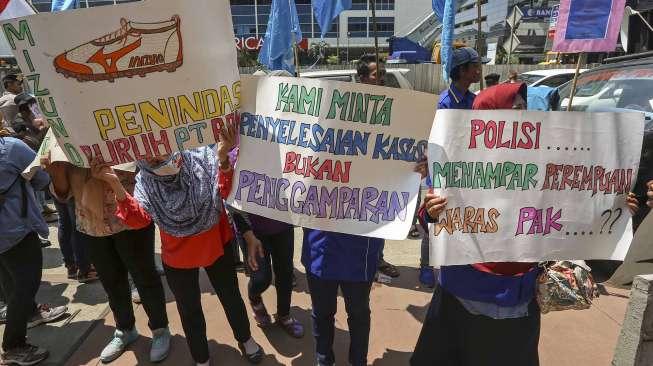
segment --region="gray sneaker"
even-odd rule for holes
[[[35,327],[39,325],[56,321],[63,317],[66,313],[67,309],[67,306],[51,307],[46,304],[39,304],[36,313],[29,321],[27,325],[28,329]]]
[[[171,336],[170,332],[168,328],[161,328],[153,331],[153,335],[152,344],[150,352],[150,362],[157,363],[163,361],[168,355],[170,347]]]
[[[106,347],[102,350],[100,357],[100,361],[103,363],[109,363],[115,360],[123,354],[127,347],[137,339],[139,335],[135,328],[131,330],[126,332],[117,329],[114,334],[113,338]]]
[[[24,345],[26,346],[16,348],[8,351],[2,354],[2,365],[16,365],[25,366],[34,365],[48,358],[49,352],[45,349],[28,344]]]

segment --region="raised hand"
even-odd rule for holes
[[[228,163],[228,153],[236,146],[237,142],[237,138],[239,127],[237,121],[230,121],[222,122],[219,134],[220,140],[218,144],[217,152],[221,167],[227,163]]]
[[[447,203],[446,198],[441,197],[433,193],[428,193],[425,198],[425,207],[430,218],[434,220],[437,220],[440,214],[445,210]]]

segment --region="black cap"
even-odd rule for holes
[[[490,73],[483,78],[486,80],[494,80],[499,81],[500,79],[500,75],[496,73]]]
[[[17,95],[14,99],[14,103],[20,108],[20,107],[31,103],[36,101],[35,97],[28,93],[22,93]]]
[[[22,82],[22,76],[18,74],[7,74],[9,75],[5,75],[2,79],[3,84],[7,83],[8,82],[15,82],[17,81]]]

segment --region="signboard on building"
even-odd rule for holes
[[[551,16],[550,14],[549,28],[547,36],[549,39],[553,39],[555,36],[555,29],[556,27],[559,14],[559,10],[560,6],[559,5],[555,5],[552,9]]]
[[[263,37],[250,36],[252,37],[235,37],[235,42],[237,50],[242,51],[258,51],[262,48],[264,41]],[[305,38],[300,41],[298,45],[300,49],[307,50],[308,48],[308,40],[309,39]]]
[[[520,8],[523,15],[522,20],[533,20],[540,19],[542,20],[550,18],[553,12],[553,8],[545,8],[529,7],[525,6]]]

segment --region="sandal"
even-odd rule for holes
[[[282,317],[275,315],[275,324],[282,328],[287,334],[294,338],[302,338],[304,335],[304,329],[303,325],[290,315]]]
[[[400,274],[397,268],[393,265],[389,263],[384,260],[380,260],[379,262],[378,271],[387,276],[394,278],[396,278],[400,276]]]
[[[261,298],[259,298],[254,300],[250,299],[250,304],[252,308],[254,318],[256,322],[258,327],[265,327],[271,325],[272,321],[270,316]]]

